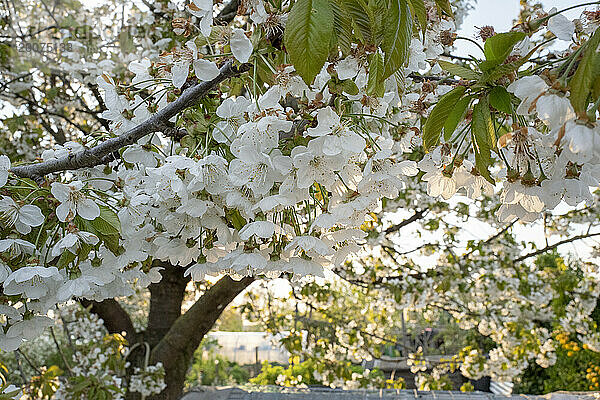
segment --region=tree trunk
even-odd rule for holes
[[[160,271],[162,278],[159,283],[154,283],[149,286],[150,296],[150,306],[147,327],[144,336],[144,340],[153,348],[157,345],[169,330],[174,323],[181,315],[181,307],[187,285],[191,277],[184,277],[184,268],[178,266],[174,266],[167,262],[159,262],[155,261],[153,266],[165,268]]]
[[[159,394],[148,398],[148,400],[176,400],[182,395],[186,374],[195,351],[206,334],[212,328],[226,306],[240,293],[254,281],[254,277],[246,277],[237,282],[226,275],[205,292],[187,312],[177,319],[166,334],[151,352],[151,363],[162,362],[166,372],[165,382],[167,386],[165,390]]]
[[[102,302],[80,301],[85,307],[91,306],[91,310],[102,318],[109,333],[125,333],[130,345],[146,342],[151,346],[150,365],[161,361],[166,371],[165,379],[166,389],[158,395],[150,397],[146,400],[178,400],[182,393],[186,375],[195,351],[204,337],[210,330],[228,304],[239,294],[253,282],[255,278],[249,277],[236,281],[227,276],[222,278],[205,292],[185,314],[181,315],[181,306],[189,279],[183,276],[184,268],[164,263],[154,265],[165,268],[161,271],[162,278],[160,282],[149,287],[151,297],[147,328],[144,332],[136,332],[129,316],[116,300],[108,299]],[[132,373],[134,367],[143,367],[145,346],[139,346],[127,359],[132,363],[127,373]],[[127,400],[139,400],[139,394],[128,393]]]

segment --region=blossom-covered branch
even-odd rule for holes
[[[38,181],[46,175],[57,172],[97,166],[105,162],[105,157],[126,146],[134,143],[148,134],[163,130],[169,127],[168,122],[171,118],[192,105],[201,97],[205,95],[218,84],[231,77],[241,74],[249,69],[249,64],[243,64],[239,67],[235,67],[232,62],[227,62],[220,70],[218,75],[212,80],[199,83],[185,90],[179,98],[137,126],[123,134],[105,141],[89,149],[57,159],[50,160],[40,163],[13,167],[10,171],[18,176],[34,179]]]

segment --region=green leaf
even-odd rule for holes
[[[588,96],[591,90],[594,77],[594,63],[597,49],[600,42],[600,29],[596,29],[595,33],[592,36],[587,43],[585,51],[577,69],[574,74],[569,83],[570,91],[570,100],[573,107],[578,116],[583,117],[585,116],[587,110]]]
[[[369,43],[374,44],[374,32],[376,21],[375,15],[364,0],[342,0],[345,7],[347,9],[355,27],[355,32],[359,38],[364,43]]]
[[[453,110],[456,104],[463,95],[466,89],[464,86],[458,86],[441,97],[429,115],[423,129],[423,141],[426,152],[439,143],[442,130],[446,121]]]
[[[595,102],[600,96],[600,54],[596,54],[594,58],[594,62],[593,75],[595,77],[593,82],[591,91],[592,97],[592,102]]]
[[[525,33],[521,32],[507,32],[494,35],[486,40],[484,46],[484,53],[487,60],[480,64],[480,68],[485,71],[490,69],[502,63],[509,55],[516,44],[525,38]]]
[[[492,122],[487,99],[481,98],[477,104],[473,107],[472,132],[472,138],[474,147],[476,166],[477,170],[484,178],[494,184],[489,172],[489,167],[491,164],[491,149],[496,147],[495,133]]]
[[[109,208],[99,204],[100,212],[100,216],[93,220],[89,221],[79,217],[75,219],[77,226],[82,230],[90,232],[96,235],[105,245],[109,250],[115,254],[119,254],[121,250],[119,246],[120,230],[121,232],[120,222],[117,215]]]
[[[333,34],[334,16],[330,0],[298,0],[290,11],[284,35],[285,47],[296,70],[306,83],[310,84],[326,62],[329,52],[331,38]]]
[[[378,52],[371,55],[369,65],[369,72],[367,86],[367,94],[372,96],[383,97],[385,88],[384,85],[384,62],[383,57],[380,52]]]
[[[471,80],[480,80],[481,74],[469,68],[449,62],[442,60],[438,60],[438,64],[439,64],[441,68],[453,75],[458,76],[464,79]]]
[[[344,5],[342,0],[331,0],[331,5],[334,16],[334,33],[336,37],[336,42],[344,56],[350,53],[352,41],[352,20],[348,11]]]
[[[427,16],[427,11],[425,5],[424,0],[409,0],[409,6],[410,4],[412,14],[417,18],[418,24],[424,39],[427,26],[428,21]]]
[[[515,61],[505,64],[499,65],[490,69],[485,71],[480,78],[479,82],[485,84],[491,83],[503,77],[504,76],[516,71],[523,65],[525,64],[538,48],[538,46],[531,50],[528,54],[521,58]],[[483,63],[479,65],[481,67]]]
[[[241,215],[238,209],[226,209],[225,216],[227,220],[231,222],[235,229],[239,230],[245,226],[247,222],[246,221]]]
[[[118,234],[121,230],[120,221],[117,215],[109,208],[100,204],[100,216],[92,221],[92,225],[101,231],[106,234]]]
[[[489,107],[488,99],[485,97],[480,99],[473,109],[473,124],[472,128],[475,132],[475,134],[478,138],[478,142],[485,140],[490,149],[496,149],[496,139],[494,127]]]
[[[496,184],[490,174],[489,169],[488,169],[491,163],[490,149],[485,147],[485,144],[479,144],[475,149],[475,164],[476,168],[480,175],[484,177],[489,183]],[[474,143],[478,141],[473,134]]]
[[[359,93],[359,89],[356,84],[352,79],[347,79],[342,82],[343,91],[350,95],[356,95]]]
[[[61,253],[61,254],[58,261],[58,265],[57,265],[59,269],[63,268],[72,262],[76,259],[76,255],[71,252],[67,250],[66,250]]]
[[[449,0],[435,0],[435,2],[440,9],[449,16],[453,17],[453,14]]]
[[[480,82],[485,84],[493,82],[517,70],[527,61],[527,58],[523,58],[516,61],[506,64],[499,65],[488,70],[483,73],[481,77]]]
[[[391,6],[387,11],[384,26],[382,49],[385,54],[385,64],[383,77],[385,79],[390,76],[408,60],[409,48],[412,36],[412,20],[409,7],[406,0],[391,0]]]
[[[447,142],[451,137],[459,123],[461,122],[471,101],[471,96],[467,96],[460,99],[456,104],[449,115],[443,127],[444,131],[444,138]]]
[[[496,86],[490,91],[489,95],[489,99],[490,105],[499,111],[503,112],[507,114],[511,114],[513,109],[512,107],[511,96],[504,87],[500,86]]]

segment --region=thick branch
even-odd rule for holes
[[[215,18],[215,23],[226,25],[234,19],[237,14],[237,12],[240,2],[239,0],[230,0],[230,2],[226,4],[223,8]]]
[[[35,164],[12,167],[11,172],[19,176],[39,180],[46,175],[57,172],[72,170],[99,165],[103,163],[106,156],[126,146],[134,143],[146,135],[162,130],[167,126],[168,120],[183,110],[193,105],[198,99],[206,94],[221,82],[248,70],[249,64],[242,64],[239,69],[233,66],[233,62],[229,62],[221,68],[218,76],[211,81],[200,83],[185,90],[177,100],[169,104],[163,109],[129,131],[119,136],[109,139],[102,143],[89,149],[62,158]]]
[[[179,317],[171,327],[167,333],[153,349],[151,353],[151,363],[162,362],[167,373],[166,380],[168,387],[159,395],[152,398],[158,399],[176,399],[180,394],[188,367],[194,353],[203,338],[213,326],[227,305],[254,281],[255,277],[246,277],[238,281],[234,280],[226,275],[205,292],[188,311]]]
[[[112,299],[107,299],[100,302],[92,301],[85,299],[81,299],[80,302],[86,308],[91,306],[91,312],[98,315],[104,321],[104,325],[109,333],[126,333],[125,337],[131,345],[139,341],[138,334],[134,327],[130,317],[128,314],[116,300]]]

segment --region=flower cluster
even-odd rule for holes
[[[181,267],[193,281],[203,281],[207,275],[287,277],[325,276],[329,270],[342,271],[348,258],[369,241],[380,246],[383,241],[367,234],[377,212],[391,210],[396,201],[428,204],[465,195],[471,202],[497,199],[500,207],[490,212],[501,222],[533,222],[562,203],[572,208],[593,204],[593,188],[599,187],[600,161],[598,114],[598,90],[590,85],[599,32],[593,17],[585,30],[553,10],[506,33],[482,32],[484,58],[457,65],[441,59],[457,38],[450,2],[423,0],[421,13],[412,21],[407,2],[397,2],[395,12],[385,13],[384,1],[368,5],[369,21],[338,21],[346,12],[334,12],[330,2],[314,9],[303,1],[272,4],[260,0],[242,1],[239,9],[250,14],[245,24],[215,25],[213,2],[195,0],[187,5],[185,14],[173,12],[172,31],[156,28],[154,41],[144,37],[141,53],[126,56],[127,70],[117,79],[114,62],[107,59],[89,67],[82,44],[66,55],[64,68],[94,88],[93,94],[105,104],[100,120],[106,131],[54,146],[42,153],[43,166],[57,174],[26,174],[6,156],[0,156],[0,282],[2,286],[0,349],[13,351],[52,324],[47,312],[75,297],[96,300],[128,295],[162,279],[156,259]],[[520,252],[515,243],[500,257],[484,245],[465,267],[452,255],[440,258],[435,272],[419,271],[392,280],[403,297],[386,294],[382,302],[419,309],[431,304],[446,308],[451,299],[461,305],[450,312],[463,329],[475,328],[499,344],[485,359],[474,349],[464,358],[463,373],[475,376],[485,369],[500,380],[518,374],[534,357],[541,366],[553,363],[551,333],[532,322],[555,314],[565,330],[577,331],[591,348],[598,347],[600,337],[587,318],[596,303],[595,267],[590,267],[574,286],[564,314],[551,308],[559,290],[552,286],[548,271],[528,266],[505,269]],[[556,55],[561,62],[521,71],[541,45],[538,31],[569,44]],[[361,333],[335,332],[348,358],[369,358]],[[78,354],[78,374],[102,373],[106,353]],[[323,358],[333,361],[340,349],[316,342]],[[422,181],[430,200],[407,190],[407,183],[419,186]],[[134,383],[141,392],[143,384],[159,370],[145,371]],[[207,88],[201,100],[187,97],[198,87]],[[313,37],[328,37],[307,43],[300,34],[307,28]],[[107,351],[120,352],[123,346],[114,340]],[[346,23],[348,32],[334,32],[335,26]],[[168,13],[169,7],[157,6],[152,13]],[[109,373],[105,383],[120,384]],[[102,148],[111,148],[111,154],[96,155]],[[117,151],[110,147],[115,142],[126,143]],[[369,325],[368,334],[378,333],[378,327]],[[62,170],[51,169],[72,162]]]

